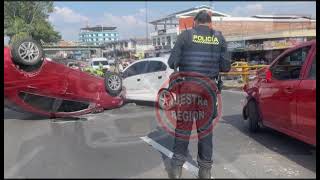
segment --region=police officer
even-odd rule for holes
[[[184,31],[179,35],[168,61],[169,67],[173,69],[179,68],[179,72],[194,72],[199,73],[212,79],[216,79],[221,71],[227,73],[230,69],[230,60],[227,51],[227,47],[225,39],[221,33],[221,32],[214,30],[210,27],[211,23],[211,16],[205,11],[201,11],[194,17],[195,27],[192,29]],[[211,178],[212,158],[212,132],[198,140],[198,155],[197,160],[199,167],[199,171],[198,178]],[[169,178],[181,178],[182,166],[185,161],[188,151],[189,140],[184,140],[175,136],[173,151],[173,156],[171,162],[171,168],[169,172]],[[183,122],[178,119],[176,129],[176,135],[178,130],[178,124],[183,126]],[[199,129],[196,130],[199,134]]]

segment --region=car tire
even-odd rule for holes
[[[251,100],[252,101],[249,101],[247,106],[248,110],[247,108],[248,116],[248,128],[249,132],[257,132],[259,129],[259,123],[260,117],[258,109],[258,107],[255,101]]]
[[[105,88],[108,93],[112,96],[117,96],[121,93],[122,89],[122,79],[119,74],[112,72],[106,72],[105,75]]]
[[[159,90],[158,95],[158,99],[157,104],[160,109],[165,110],[169,110],[173,108],[174,104],[174,97],[171,92],[167,89],[165,88],[163,88]],[[168,102],[168,101],[169,98],[169,101],[172,101],[170,102]],[[167,104],[168,103],[170,104]]]
[[[38,64],[42,59],[44,54],[41,45],[36,41],[30,38],[24,38],[12,44],[11,52],[13,59],[13,61],[19,64],[23,65],[32,66]]]

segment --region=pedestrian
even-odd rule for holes
[[[191,29],[183,31],[179,36],[168,60],[168,64],[171,69],[179,68],[179,72],[194,72],[199,73],[213,80],[217,79],[220,71],[225,72],[229,72],[231,67],[229,55],[227,51],[227,45],[222,33],[211,28],[211,15],[205,10],[200,12],[194,17],[195,26]],[[211,178],[212,158],[213,149],[212,148],[212,132],[201,138],[198,137],[198,155],[197,160],[199,167],[198,178]],[[171,162],[171,168],[168,173],[169,178],[181,178],[182,166],[187,158],[189,139],[185,140],[177,137],[176,135],[174,139],[173,152],[173,156]],[[186,126],[185,122],[177,119],[177,124],[175,130],[177,134],[178,126]],[[197,131],[199,136],[199,130],[197,126]]]

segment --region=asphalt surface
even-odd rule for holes
[[[4,178],[167,178],[166,169],[170,169],[169,160],[171,155],[173,138],[160,127],[155,117],[155,108],[149,104],[140,104],[129,103],[118,109],[108,110],[101,113],[84,115],[78,118],[60,119],[52,120],[4,109]],[[223,101],[223,114],[214,131],[214,166],[211,173],[214,178],[316,178],[316,157],[315,148],[282,134],[269,129],[264,129],[256,134],[251,134],[247,131],[245,122],[242,121],[241,113],[243,94],[224,91],[222,95]],[[189,159],[183,168],[183,178],[194,178],[196,173],[197,141],[193,139],[189,145]]]

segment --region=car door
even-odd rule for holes
[[[310,48],[310,46],[305,46],[297,49],[294,49],[283,55],[273,64],[271,65],[270,70],[272,74],[272,80],[268,82],[266,81],[262,82],[259,91],[260,96],[259,99],[260,104],[259,104],[262,116],[265,124],[271,126],[276,129],[281,130],[294,130],[296,122],[296,97],[297,89],[300,83],[301,79],[301,71],[303,68],[304,63],[308,56]]]
[[[297,92],[297,132],[302,136],[301,138],[307,142],[311,144],[316,144],[316,53],[315,48],[314,46],[312,57],[311,57],[303,77],[299,85],[299,88]]]
[[[123,79],[123,85],[126,89],[126,98],[129,99],[135,99],[140,100],[142,97],[143,99],[144,94],[148,92],[147,88],[145,82],[144,84],[146,70],[148,62],[149,61],[140,61],[131,65],[123,71],[122,75]]]
[[[161,87],[162,86],[164,85],[166,80],[168,80],[167,68],[168,68],[166,64],[161,61],[155,60],[149,60],[147,70],[145,78],[145,83],[148,88],[147,87],[148,93],[148,99],[151,101],[156,101],[157,94]]]

